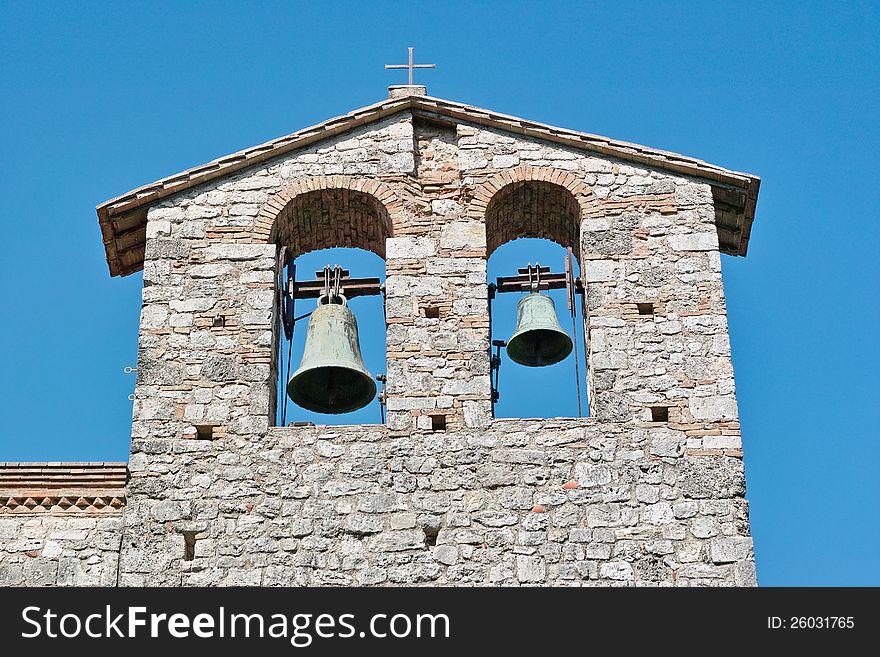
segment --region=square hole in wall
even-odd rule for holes
[[[439,306],[428,305],[422,307],[422,313],[425,318],[438,319],[440,318],[440,310]]]
[[[196,539],[196,532],[192,531],[183,531],[184,541],[184,561],[190,561],[194,560]]]
[[[212,440],[213,438],[214,425],[195,425],[196,433],[196,439],[201,440]]]
[[[437,538],[440,530],[440,526],[432,524],[423,526],[423,531],[425,535],[425,547],[435,547],[437,543]]]
[[[217,315],[212,318],[212,327],[218,328],[225,327],[225,323],[226,321],[224,316],[221,315]]]
[[[637,303],[638,315],[654,315],[654,304],[650,302],[643,302],[641,303]]]
[[[432,431],[445,431],[447,427],[445,415],[431,415],[431,425]]]
[[[669,408],[665,406],[659,406],[655,407],[651,407],[651,416],[653,422],[668,422],[669,412]]]

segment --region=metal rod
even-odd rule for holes
[[[380,409],[380,415],[382,424],[384,425],[386,421],[386,415],[385,411],[387,400],[386,385],[387,375],[381,374],[374,377],[380,382],[382,386],[378,396],[378,398]]]
[[[281,426],[287,426],[287,418],[288,396],[286,388],[288,380],[295,328],[295,321],[291,321],[289,329],[288,352],[284,373],[281,383],[282,389],[282,419]],[[293,317],[295,313],[296,299],[292,294],[296,276],[295,262],[292,260],[288,263],[287,272],[287,293],[290,298],[291,307],[289,316]],[[283,355],[283,343],[282,345],[282,357]],[[286,331],[283,337],[286,337]]]
[[[495,381],[493,393],[493,403],[499,399],[500,399],[500,391],[499,387],[500,377],[500,368],[501,364],[500,355],[500,345],[496,345],[495,360],[494,359],[495,369]]]
[[[578,333],[576,322],[577,309],[576,306],[576,288],[577,280],[574,276],[573,255],[572,247],[567,247],[565,262],[565,266],[567,302],[572,319],[572,332],[575,360],[575,370],[578,408],[578,417],[582,417],[581,382],[579,372],[579,364]]]
[[[496,286],[491,282],[487,287],[487,298],[489,325],[490,343],[488,349],[488,353],[490,361],[490,393],[492,417],[494,418],[495,406],[495,387],[492,382],[492,370],[491,372],[492,363],[492,303],[495,296]]]
[[[283,418],[282,426],[286,426],[287,422],[287,410],[288,404],[287,402],[288,396],[286,388],[290,369],[290,363],[292,356],[293,335],[291,338],[288,342],[288,351],[285,369],[285,374],[282,382],[283,398]]]
[[[578,334],[576,324],[576,309],[573,307],[572,316],[572,335],[574,347],[576,384],[577,393],[578,417],[582,417],[581,382],[579,372],[579,361],[578,338]]]

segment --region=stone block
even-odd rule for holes
[[[441,229],[440,236],[440,247],[444,249],[457,250],[467,250],[471,251],[484,248],[486,247],[486,237],[485,226],[479,222],[471,221],[469,222],[454,222],[445,224]]]
[[[377,552],[395,552],[413,550],[425,550],[425,534],[420,530],[391,530],[375,535],[370,542],[371,548]]]
[[[750,537],[738,536],[725,536],[713,539],[710,544],[710,548],[709,552],[711,561],[716,564],[731,563],[750,558],[752,550],[752,540]]]
[[[432,239],[428,237],[423,237],[402,236],[386,239],[386,255],[388,259],[424,259],[436,255],[436,242]]]
[[[543,558],[536,556],[518,555],[516,558],[516,565],[517,581],[524,583],[533,583],[544,582],[546,575],[546,565]]]
[[[745,492],[744,474],[742,461],[736,458],[720,456],[716,457],[700,457],[684,458],[680,467],[678,479],[679,488],[685,497],[693,499],[724,499],[743,496]]]
[[[633,579],[633,570],[631,564],[625,561],[610,561],[599,565],[599,577],[617,581],[628,581]]]
[[[736,399],[732,396],[712,396],[710,397],[691,397],[689,400],[689,406],[691,413],[696,420],[732,420],[738,418]]]
[[[575,466],[575,476],[579,486],[588,488],[593,487],[604,486],[612,481],[613,474],[610,468],[606,465],[597,465],[586,463],[577,463]]]
[[[668,241],[670,248],[675,251],[709,251],[718,249],[718,238],[716,232],[709,232],[705,233],[693,233],[670,235]]]

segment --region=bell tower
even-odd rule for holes
[[[760,179],[672,153],[549,126],[433,97],[410,81],[383,101],[131,191],[97,207],[111,275],[143,271],[144,282],[127,498],[121,518],[118,585],[752,585],[756,582],[720,257],[746,255]],[[496,372],[565,362],[577,363],[585,417],[499,418],[492,411],[499,394],[516,394]],[[486,261],[495,250],[518,238],[550,239],[568,255],[550,266],[525,263],[490,281]],[[368,250],[384,260],[385,281],[331,266],[317,272],[293,266],[303,254],[339,247]],[[373,296],[382,303],[386,370],[369,371],[358,341],[367,321],[348,305],[356,296]],[[285,421],[277,406],[287,392],[287,404],[325,414],[329,423]],[[500,326],[491,308],[507,293],[519,295],[517,323]],[[349,411],[381,403],[383,424],[341,424]],[[288,362],[285,347],[291,339],[306,339],[302,361]]]

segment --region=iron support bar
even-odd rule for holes
[[[525,292],[530,291],[530,280],[528,275],[518,275],[520,276],[498,277],[494,286],[490,291],[494,296],[494,293],[521,292]],[[544,274],[542,271],[540,279],[540,285],[541,289],[564,289],[567,285],[567,278],[565,273],[550,273]],[[583,284],[580,278],[575,279],[576,293],[583,294]]]
[[[377,295],[382,293],[382,286],[379,278],[365,278],[353,279],[342,277],[341,284],[345,297],[350,299],[356,297]],[[325,284],[323,278],[309,281],[296,281],[292,283],[292,296],[298,299],[317,298],[323,294]]]

